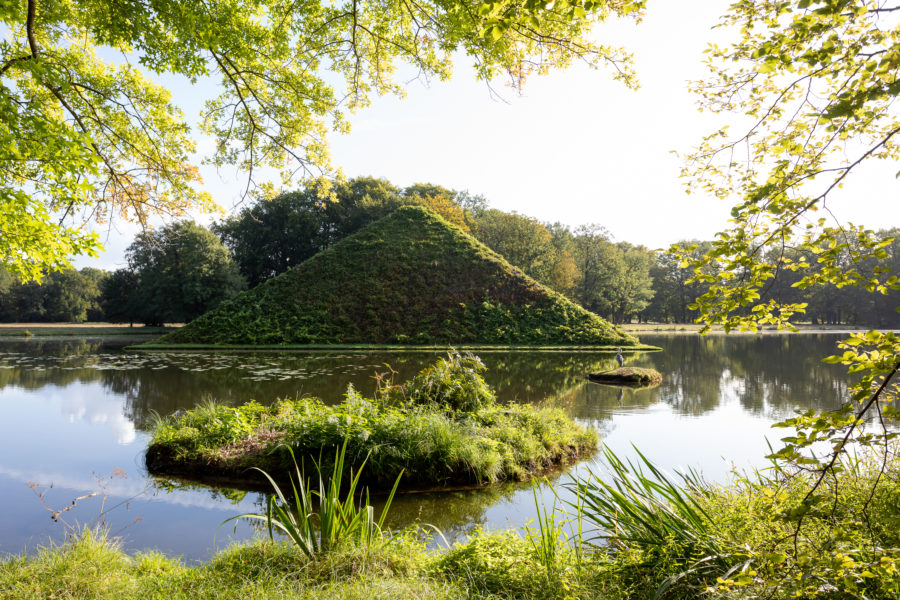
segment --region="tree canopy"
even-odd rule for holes
[[[84,268],[78,271],[72,269],[51,272],[39,283],[32,281],[22,282],[0,266],[0,322],[69,322],[98,321],[104,318],[100,305],[101,291],[108,277],[106,272],[92,268]]]
[[[401,206],[414,204],[427,206],[465,231],[469,231],[465,213],[460,203],[479,207],[479,198],[430,184],[417,184],[401,189],[385,180],[371,177],[359,177],[349,180],[328,180],[321,178],[295,191],[282,193],[271,199],[261,198],[212,226],[214,230],[228,248],[250,286],[255,286],[301,263],[365,226],[384,217]]]
[[[900,3],[847,0],[803,0],[796,2],[741,1],[733,4],[722,24],[738,32],[740,39],[725,47],[711,46],[709,54],[710,77],[693,85],[704,109],[746,115],[751,121],[734,136],[725,128],[710,134],[689,158],[684,172],[691,186],[737,202],[732,211],[733,227],[719,234],[706,258],[694,266],[716,263],[716,282],[698,303],[705,320],[730,328],[754,329],[766,323],[782,324],[805,307],[801,304],[772,302],[767,293],[776,275],[786,271],[809,272],[810,263],[770,249],[807,248],[819,267],[796,282],[799,287],[828,282],[839,286],[856,285],[880,292],[897,284],[897,277],[867,277],[855,266],[872,256],[883,257],[886,241],[867,229],[826,219],[829,200],[859,165],[870,160],[900,158],[896,136],[900,129],[900,117],[893,102],[900,90],[896,76],[900,61],[900,29],[892,15],[900,9]],[[843,259],[844,252],[851,252],[849,263]]]
[[[750,120],[735,136],[724,128],[706,137],[684,168],[692,186],[735,201],[730,229],[721,232],[703,257],[690,256],[696,245],[679,247],[684,266],[693,266],[696,281],[709,286],[694,305],[706,325],[753,331],[766,324],[789,327],[791,318],[818,308],[792,292],[817,287],[854,288],[886,295],[900,286],[900,279],[889,271],[895,250],[893,238],[831,218],[828,203],[861,164],[879,160],[895,162],[900,156],[900,119],[895,102],[900,90],[900,26],[897,19],[900,3],[882,0],[800,0],[796,2],[741,0],[732,4],[722,23],[739,34],[734,44],[709,47],[710,77],[693,85],[704,109],[741,114]],[[777,425],[793,430],[769,458],[788,475],[812,471],[816,477],[801,500],[783,516],[795,525],[794,551],[799,561],[815,562],[799,542],[805,516],[827,509],[828,502],[821,492],[823,480],[848,467],[848,449],[856,445],[890,454],[895,433],[886,427],[886,420],[898,417],[896,375],[900,369],[900,338],[894,332],[874,330],[847,338],[826,362],[846,364],[853,378],[851,399],[838,411],[808,411]],[[862,431],[870,418],[881,424],[880,433]],[[827,453],[814,449],[818,442],[826,443]],[[871,499],[878,479],[871,490],[860,491]],[[860,518],[868,519],[865,505]]]
[[[118,217],[145,223],[154,214],[181,216],[190,209],[214,207],[212,200],[202,189],[194,155],[195,135],[168,90],[153,79],[161,75],[186,79],[190,84],[217,85],[217,93],[205,105],[198,131],[215,139],[214,150],[204,159],[215,166],[234,165],[246,174],[248,185],[256,185],[258,169],[272,166],[286,177],[328,168],[327,133],[348,130],[347,112],[366,105],[371,94],[404,93],[393,77],[401,63],[427,77],[449,78],[453,53],[464,52],[472,58],[477,76],[485,80],[505,74],[518,87],[529,76],[582,59],[593,65],[612,65],[614,76],[631,86],[635,79],[626,53],[591,41],[592,24],[612,15],[641,17],[645,0],[490,0],[473,4],[438,1],[388,3],[348,1],[295,3],[282,0],[161,1],[144,3],[85,0],[19,0],[0,3],[0,22],[9,34],[0,44],[0,233],[0,263],[28,278],[39,278],[45,269],[66,266],[73,254],[93,254],[101,243],[84,224]]]
[[[512,264],[522,269],[524,273],[543,283],[549,283],[551,273],[558,260],[557,252],[551,232],[536,219],[513,212],[509,213],[494,209],[489,209],[482,212],[477,219],[474,235],[486,245],[503,256]]]
[[[140,233],[127,250],[129,269],[114,272],[104,287],[103,309],[110,318],[123,321],[140,321],[148,325],[160,326],[166,323],[188,322],[217,306],[221,302],[234,296],[247,286],[227,250],[210,230],[190,221],[179,221],[150,232]]]

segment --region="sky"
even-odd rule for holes
[[[595,34],[606,44],[625,46],[633,55],[641,86],[636,92],[613,80],[609,72],[579,65],[529,80],[522,94],[499,83],[490,86],[478,81],[462,56],[450,82],[410,82],[406,98],[380,97],[351,117],[351,134],[331,136],[332,161],[347,177],[371,176],[384,178],[401,187],[423,181],[484,196],[491,207],[574,226],[597,222],[608,229],[615,239],[660,249],[682,239],[710,239],[727,225],[730,203],[687,193],[679,176],[682,162],[675,152],[686,153],[723,121],[721,116],[699,112],[686,82],[704,77],[703,51],[711,41],[726,42],[729,32],[713,28],[731,0],[650,0],[644,22],[623,21],[601,24]],[[878,228],[900,225],[900,204],[896,200],[900,185],[893,176],[883,177],[888,166],[871,164],[852,177],[843,195],[829,204],[839,219]],[[75,265],[112,269],[125,265],[124,250],[134,237],[135,227],[116,222],[112,228],[99,231],[107,249],[98,259],[79,258]],[[243,181],[239,173],[203,168],[205,187],[225,210],[237,210]],[[175,81],[172,96],[189,117],[199,114],[202,99],[214,91]],[[197,221],[209,224],[213,217],[196,214]],[[200,139],[199,148],[209,147],[210,141]]]

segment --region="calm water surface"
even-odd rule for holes
[[[90,524],[101,517],[129,550],[153,549],[195,560],[207,559],[216,549],[257,534],[249,525],[219,524],[235,514],[261,509],[261,495],[148,478],[142,462],[154,416],[190,408],[207,397],[230,404],[307,394],[338,402],[349,383],[368,395],[374,390],[374,374],[392,369],[396,381],[404,380],[432,361],[438,353],[308,353],[300,354],[134,353],[122,348],[137,340],[6,340],[0,340],[0,519],[0,553],[20,553],[64,536],[65,525],[52,522],[50,510],[60,510],[85,493],[100,492],[61,515],[69,525]],[[724,481],[731,469],[763,464],[767,436],[774,444],[784,432],[769,427],[799,408],[835,409],[847,395],[841,368],[820,363],[842,335],[805,334],[750,336],[643,335],[641,340],[665,349],[628,358],[631,365],[653,367],[664,375],[663,385],[649,390],[624,390],[585,382],[582,375],[613,366],[610,355],[554,352],[481,354],[489,370],[486,377],[504,401],[552,403],[601,433],[602,440],[618,453],[633,454],[632,444],[665,468],[695,467],[709,479]],[[435,525],[451,538],[478,527],[494,529],[520,526],[534,516],[532,488],[527,484],[496,486],[480,491],[402,496],[391,510],[393,528],[417,521]],[[587,460],[565,473],[554,474],[550,481],[562,483],[575,473],[598,468],[595,460]]]

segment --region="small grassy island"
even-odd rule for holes
[[[409,205],[366,227],[292,269],[224,303],[180,329],[144,347],[151,348],[230,346],[346,345],[543,346],[639,347],[639,340],[523,274],[495,252],[427,208]]]
[[[639,387],[655,386],[662,382],[662,376],[658,371],[649,368],[629,367],[622,367],[616,369],[595,373],[591,373],[587,376],[590,381],[597,383],[613,385],[619,385]]]
[[[359,466],[368,456],[363,481],[374,489],[390,489],[402,470],[401,489],[426,489],[475,486],[507,480],[521,480],[594,451],[597,445],[597,433],[573,422],[560,409],[511,404],[500,405],[480,374],[484,367],[477,357],[451,354],[428,367],[405,384],[381,386],[374,399],[364,398],[350,386],[341,404],[327,405],[315,398],[284,399],[268,407],[252,402],[236,408],[210,404],[160,421],[145,456],[149,472],[247,486],[265,484],[262,474],[250,467],[258,467],[278,478],[292,469],[291,450],[298,459],[327,458],[346,441],[348,462]]]

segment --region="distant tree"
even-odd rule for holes
[[[469,233],[473,217],[485,209],[486,203],[482,197],[452,190],[433,184],[416,184],[401,190],[386,180],[369,177],[359,177],[346,181],[317,180],[300,190],[281,194],[271,199],[263,199],[214,225],[213,229],[231,253],[251,288],[289,269],[406,204],[420,204],[428,207]]]
[[[3,265],[0,265],[0,322],[7,322],[12,321],[12,313],[13,303],[12,292],[16,283],[16,279],[14,275],[9,272]]]
[[[80,271],[72,270],[53,271],[45,275],[39,283],[33,280],[23,284],[13,280],[9,284],[3,301],[4,307],[2,311],[5,320],[27,322],[82,322],[88,320],[99,320],[102,315],[99,304],[102,283],[106,276],[105,272],[97,269],[85,268]]]
[[[572,244],[574,260],[578,271],[578,279],[575,286],[575,298],[586,308],[616,323],[625,322],[644,310],[654,295],[650,270],[654,260],[653,254],[644,247],[624,243],[614,244],[608,231],[599,224],[582,225],[575,230]]]
[[[230,251],[241,273],[252,287],[300,263],[327,246],[323,230],[323,200],[313,192],[306,190],[285,193],[269,200],[263,200],[213,225],[212,229]]]
[[[115,323],[127,322],[131,324],[142,319],[138,309],[138,278],[136,273],[128,269],[118,269],[109,275],[102,284],[100,302],[104,320]]]
[[[402,196],[409,198],[418,197],[422,198],[438,196],[442,196],[453,199],[457,192],[439,185],[431,183],[416,183],[403,189]]]
[[[580,277],[580,272],[574,257],[574,235],[567,225],[558,222],[544,225],[552,235],[552,242],[556,250],[557,258],[555,265],[549,275],[548,284],[551,288],[575,300],[576,285]]]
[[[586,224],[578,227],[575,231],[572,245],[574,258],[579,274],[575,289],[575,298],[587,309],[598,314],[608,314],[611,308],[604,293],[610,274],[621,267],[616,264],[618,256],[608,231],[599,224]]]
[[[388,214],[403,203],[400,190],[385,180],[363,177],[344,182],[316,182],[301,190],[281,194],[271,199],[263,199],[218,223],[213,225],[213,230],[231,252],[248,284],[253,287],[297,265],[366,225]]]
[[[458,191],[453,198],[454,202],[462,209],[465,221],[471,231],[474,227],[474,223],[484,211],[488,209],[488,203],[485,197],[471,194],[467,191]]]
[[[414,192],[410,192],[411,188],[407,188],[404,192],[404,202],[424,205],[443,217],[447,221],[461,228],[467,233],[471,233],[470,225],[463,208],[454,200],[456,193],[448,190],[437,193],[432,193],[427,190],[421,190]],[[437,188],[440,186],[425,186],[417,183],[417,188]]]
[[[655,255],[655,262],[651,267],[649,274],[652,280],[653,298],[645,310],[645,315],[648,319],[660,322],[687,323],[693,321],[695,315],[689,307],[698,297],[707,291],[709,285],[691,281],[694,275],[693,269],[683,263],[681,258],[670,252],[661,252]],[[693,256],[698,258],[706,253],[711,245],[707,242],[691,241],[684,240],[678,243],[685,247],[694,247]]]
[[[494,209],[487,209],[482,212],[475,224],[474,233],[477,238],[526,274],[542,283],[549,284],[555,266],[559,259],[559,254],[553,243],[553,237],[549,230],[536,219],[513,212],[509,213]]]
[[[354,233],[363,227],[388,215],[404,203],[401,190],[386,180],[372,177],[358,177],[345,182],[332,184],[332,188],[335,201],[325,203],[325,227],[328,232],[327,247]]]
[[[614,323],[623,323],[628,321],[647,307],[654,294],[650,269],[655,261],[654,255],[643,246],[636,246],[623,242],[616,245],[616,270],[609,274],[604,292],[610,307],[609,316]]]
[[[866,294],[871,304],[872,319],[870,323],[875,326],[896,328],[900,327],[900,314],[897,309],[900,304],[900,289],[890,289],[878,294]],[[891,228],[893,229],[877,231],[877,236],[883,240],[892,240],[884,249],[886,256],[877,262],[877,266],[883,269],[888,268],[892,274],[900,274],[900,228]],[[870,269],[871,273],[875,269]]]
[[[137,278],[137,290],[134,299],[137,315],[144,324],[158,326],[168,322],[187,322],[215,307],[222,301],[232,297],[245,288],[246,284],[222,243],[210,230],[190,221],[183,221],[167,225],[160,229],[139,234],[126,251],[130,269]]]

